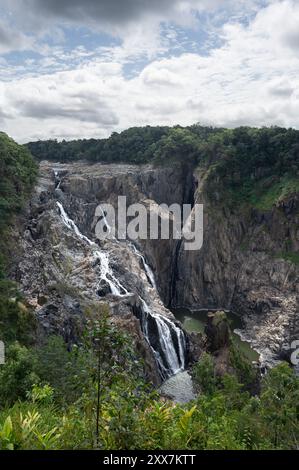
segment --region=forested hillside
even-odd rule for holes
[[[11,239],[11,225],[15,217],[25,204],[36,179],[37,171],[37,166],[28,150],[22,146],[18,145],[4,133],[0,133],[0,339],[6,341],[18,339],[23,339],[25,329],[30,331],[31,325],[31,316],[27,309],[22,309],[21,298],[16,289],[16,286],[11,282],[7,280],[7,275],[8,267],[10,262],[9,255],[15,251]],[[29,335],[31,338],[31,331]]]
[[[27,146],[35,157],[40,160],[44,159],[63,162],[85,159],[94,162],[100,161],[107,162],[143,162],[150,161],[152,157],[153,146],[164,136],[169,132],[170,128],[164,127],[152,127],[149,126],[141,128],[135,127],[124,131],[120,134],[115,132],[107,139],[85,139],[79,140],[58,142],[54,140],[40,141],[28,143]]]
[[[281,196],[298,189],[299,155],[299,130],[276,127],[266,128],[256,128],[242,127],[231,130],[194,125],[186,128],[178,126],[172,127],[144,127],[128,129],[119,134],[114,132],[109,139],[97,139],[58,142],[54,140],[32,142],[26,145],[38,160],[46,159],[63,162],[85,159],[94,162],[154,163],[155,165],[180,163],[209,168],[209,177],[213,185],[216,180],[220,190],[224,190],[226,200],[241,203],[247,202],[266,209]]]
[[[20,210],[34,183],[37,172],[37,166],[32,157],[29,151],[22,146],[18,145],[10,138],[6,134],[1,132],[0,137],[0,209],[1,231],[13,214]]]
[[[92,162],[115,162],[138,163],[160,162],[164,159],[168,159],[169,155],[173,152],[181,158],[191,151],[191,155],[187,155],[195,162],[199,156],[198,153],[199,145],[208,140],[210,136],[221,134],[222,129],[194,125],[186,128],[179,126],[172,127],[158,126],[134,127],[126,130],[120,133],[114,132],[108,139],[84,139],[69,141],[64,141],[50,140],[31,142],[26,145],[34,156],[39,160],[48,160],[64,162],[85,159]],[[170,158],[174,158],[173,154]]]

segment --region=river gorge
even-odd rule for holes
[[[40,165],[39,180],[25,214],[15,234],[17,249],[12,275],[19,283],[30,304],[35,308],[41,332],[61,334],[69,345],[79,341],[85,318],[85,309],[94,304],[109,304],[114,322],[133,336],[136,347],[144,360],[146,375],[156,385],[178,373],[186,370],[189,363],[196,359],[196,335],[192,334],[182,315],[172,312],[193,311],[189,319],[199,322],[201,310],[232,310],[240,321],[234,327],[247,351],[252,351],[251,360],[259,360],[262,367],[269,367],[278,362],[285,348],[298,334],[298,291],[298,268],[285,260],[273,257],[268,251],[278,251],[286,230],[295,244],[299,210],[296,201],[290,201],[266,214],[240,214],[220,205],[216,188],[214,194],[207,194],[205,187],[205,175],[186,166],[156,168],[150,165],[100,164],[89,164],[82,162],[63,164],[42,161]],[[153,211],[162,203],[169,205],[202,203],[204,207],[204,235],[203,248],[197,252],[184,250],[184,241],[172,239],[166,240],[140,240],[135,242],[113,238],[102,241],[96,240],[94,232],[97,221],[95,210],[99,204],[109,203],[115,206],[119,195],[126,196],[129,204],[140,202]]]

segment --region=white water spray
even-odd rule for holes
[[[101,252],[97,250],[94,253],[96,258],[100,260],[101,268],[101,279],[107,282],[111,290],[111,293],[117,296],[122,297],[130,294],[128,291],[119,281],[114,275],[112,270],[109,264],[109,258],[107,252]]]
[[[156,313],[152,313],[146,302],[140,297],[142,308],[141,326],[144,334],[155,356],[162,378],[167,378],[185,369],[186,352],[186,340],[185,335],[182,330],[169,319]],[[159,348],[154,346],[153,345],[153,339],[149,330],[149,322],[148,315],[155,322],[158,332],[158,337],[155,342],[158,342]]]

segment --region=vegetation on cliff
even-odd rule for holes
[[[292,129],[287,129],[276,127],[259,129],[243,127],[231,130],[224,130],[218,134],[209,136],[202,148],[203,156],[199,166],[208,170],[208,184],[212,187],[216,185],[218,190],[224,197],[223,201],[230,202],[234,204],[247,204],[262,210],[269,210],[275,203],[289,195],[298,191],[299,183],[299,131]]]
[[[2,230],[14,214],[21,208],[32,187],[36,177],[37,171],[37,166],[28,150],[23,146],[17,144],[5,134],[0,131],[0,230]]]
[[[15,215],[20,211],[29,195],[35,181],[37,173],[37,166],[29,151],[25,148],[17,144],[5,134],[1,132],[0,135],[0,339],[6,341],[10,341],[18,339],[25,341],[25,336],[29,341],[29,337],[24,333],[28,330],[33,330],[33,325],[34,321],[31,314],[21,301],[21,297],[17,291],[16,286],[7,279],[7,266],[9,263],[9,251],[13,251],[13,246],[11,246],[11,224]]]

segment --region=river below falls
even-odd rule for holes
[[[184,329],[189,333],[193,332],[197,332],[204,333],[205,325],[206,325],[208,312],[212,310],[205,310],[191,311],[187,309],[183,308],[180,308],[172,310],[177,320],[181,322]],[[244,341],[236,331],[242,330],[243,328],[242,319],[237,315],[232,312],[226,312],[232,332],[233,341],[243,353],[249,361],[259,361],[259,356],[258,352],[253,349],[248,341]]]
[[[190,373],[186,370],[177,373],[164,381],[159,390],[160,390],[161,394],[166,396],[178,403],[186,403],[196,398]],[[175,315],[176,319],[180,321],[184,329],[188,332],[197,332],[204,333],[204,329],[207,321],[207,315],[210,310],[191,311],[187,309],[181,308],[172,310],[173,314]],[[242,330],[243,326],[241,318],[231,312],[226,312],[230,325],[232,331],[233,341],[248,359],[248,360],[257,362],[259,359],[259,354],[251,347],[249,342],[243,340],[235,331]]]

